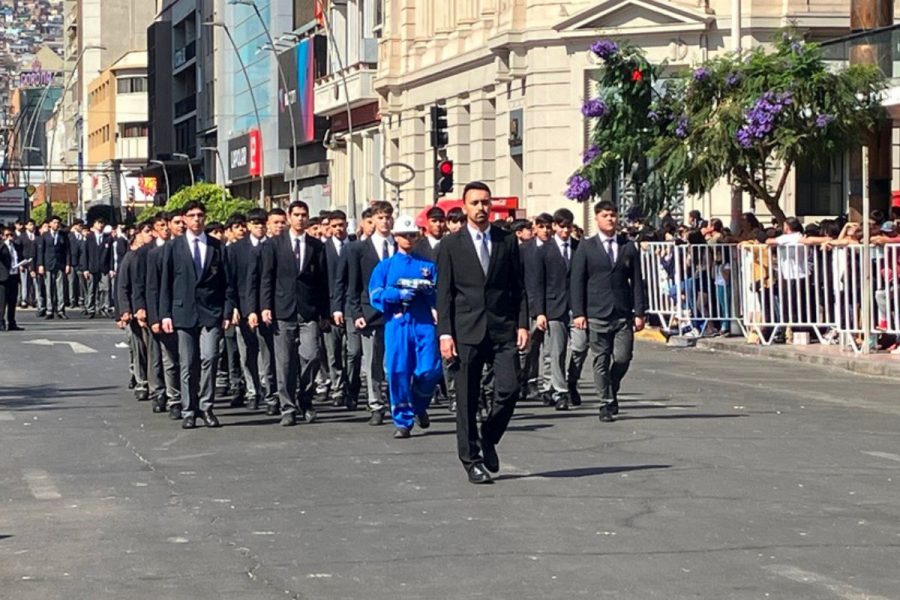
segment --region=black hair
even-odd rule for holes
[[[803,226],[801,222],[795,217],[791,217],[784,220],[788,227],[790,231],[795,233],[799,232],[803,232]]]
[[[267,214],[265,210],[260,208],[253,208],[247,212],[246,217],[246,221],[249,222],[257,221],[260,222],[265,223],[267,219]]]
[[[535,225],[545,225],[550,226],[553,222],[553,216],[547,213],[539,213],[534,219]]]
[[[697,245],[706,244],[706,240],[703,234],[698,230],[694,229],[688,234],[687,239],[687,243]]]
[[[884,214],[881,210],[875,209],[871,210],[869,215],[870,219],[876,222],[879,226],[886,220]]]
[[[310,226],[314,226],[322,224],[322,217],[318,217],[313,217],[309,219],[308,225]]]
[[[345,212],[339,209],[330,212],[330,220],[341,220],[346,221],[347,217]]]
[[[526,219],[518,219],[512,222],[511,227],[512,231],[517,232],[530,228],[530,222]]]
[[[446,219],[446,215],[443,210],[439,207],[435,206],[428,210],[426,214],[426,219],[430,220],[434,219],[442,221]]]
[[[603,211],[610,211],[618,215],[618,209],[615,203],[611,201],[607,200],[601,200],[594,205],[594,214],[596,215]]]
[[[474,181],[467,184],[464,188],[462,196],[464,202],[468,192],[473,190],[482,191],[486,192],[489,196],[492,196],[492,193],[488,185],[483,182],[479,181]]]
[[[152,217],[151,222],[154,227],[158,223],[163,222],[161,223],[166,223],[170,220],[165,212],[161,212]]]
[[[373,212],[371,208],[372,207],[367,207],[362,211],[361,215],[362,219],[368,219],[372,217],[373,216]]]
[[[284,209],[283,209],[279,207],[274,207],[276,208],[273,208],[269,211],[267,216],[270,217],[274,215],[278,216],[282,216],[286,217],[287,215]]]
[[[465,220],[465,216],[462,208],[458,207],[454,207],[448,211],[447,216],[447,220],[454,223],[461,222]]]
[[[564,208],[560,208],[555,211],[552,218],[554,223],[560,226],[568,226],[574,223],[574,215],[570,209]]]
[[[386,201],[376,201],[371,204],[372,215],[373,217],[377,215],[384,214],[391,216],[393,215],[394,209],[392,204]]]
[[[221,222],[215,221],[208,224],[205,229],[205,233],[208,235],[214,232],[224,232],[224,226]]]
[[[296,208],[301,208],[309,212],[309,208],[307,203],[301,200],[296,200],[291,202],[288,207],[287,212],[290,213]]]
[[[184,205],[182,210],[182,214],[186,214],[191,211],[199,209],[201,211],[205,214],[206,212],[206,208],[203,202],[198,200],[190,200]]]
[[[246,225],[246,217],[241,213],[234,213],[226,220],[225,227],[230,229],[237,225]]]

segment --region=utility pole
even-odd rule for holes
[[[732,51],[736,54],[742,53],[742,11],[741,0],[731,0],[731,29]],[[743,192],[740,186],[734,181],[731,187],[731,227],[732,231],[737,232],[742,218],[743,208]]]

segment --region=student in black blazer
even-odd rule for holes
[[[19,331],[23,329],[17,326],[15,314],[17,306],[19,281],[19,268],[14,268],[17,263],[23,260],[14,241],[15,235],[14,227],[0,227],[2,231],[2,241],[0,241],[0,331]]]
[[[348,373],[349,369],[345,369],[345,359],[347,355],[347,336],[344,320],[347,284],[347,267],[346,258],[350,242],[348,234],[346,214],[340,210],[329,212],[328,217],[331,236],[324,241],[325,246],[330,296],[330,309],[331,321],[323,336],[328,374],[331,385],[329,392],[331,396],[333,407],[344,406],[350,410],[355,410],[358,402],[360,361],[357,361],[355,372],[351,374],[356,378],[352,395],[348,387]]]
[[[49,231],[42,236],[40,245],[38,247],[38,274],[43,276],[47,292],[47,318],[52,319],[56,316],[66,319],[65,302],[66,276],[71,269],[71,255],[67,236],[60,228],[61,221],[59,215],[53,215],[49,222]]]
[[[227,278],[223,245],[218,240],[205,234],[205,205],[199,201],[190,201],[182,208],[187,230],[185,235],[175,239],[164,246],[160,293],[160,311],[163,332],[177,334],[181,376],[182,424],[183,429],[195,429],[198,409],[206,427],[219,427],[220,423],[213,413],[215,393],[215,377],[219,345],[224,328],[230,327],[232,308],[226,298]]]
[[[91,229],[86,233],[78,269],[85,281],[84,298],[85,309],[89,318],[94,318],[98,309],[103,311],[108,303],[104,287],[108,287],[112,268],[112,242],[109,235],[104,233],[105,222],[103,218],[98,217],[93,223]]]
[[[362,339],[363,364],[367,374],[368,398],[368,407],[371,412],[370,425],[381,425],[384,420],[384,412],[390,406],[384,370],[384,316],[370,304],[368,284],[373,271],[380,261],[394,255],[395,245],[391,232],[393,225],[393,207],[389,202],[377,201],[371,207],[375,230],[366,240],[353,245],[348,256],[348,302],[354,324]]]
[[[588,332],[590,348],[594,352],[593,365],[595,383],[602,402],[600,420],[609,423],[618,412],[617,397],[622,380],[627,372],[633,356],[634,332],[644,328],[646,304],[639,249],[626,236],[617,235],[618,215],[616,205],[608,201],[599,201],[593,209],[599,234],[583,241],[574,256],[571,271],[571,298],[574,326]]]
[[[143,255],[143,248],[153,239],[150,223],[141,223],[137,229],[130,250],[123,258],[120,268],[120,276],[116,279],[117,291],[117,302],[115,317],[120,328],[127,330],[130,348],[131,374],[135,381],[134,394],[138,401],[148,401],[147,352],[147,336],[144,327],[146,323],[144,279],[145,268],[139,261]]]
[[[20,276],[19,299],[20,307],[24,308],[29,305],[34,306],[36,293],[35,289],[36,285],[35,279],[33,275],[36,271],[37,246],[35,242],[39,241],[39,237],[35,233],[35,223],[32,219],[26,222],[24,229],[17,237],[17,241],[19,245],[20,260],[32,259],[32,262],[24,267],[20,271]]]
[[[437,262],[438,247],[446,231],[445,225],[446,221],[446,215],[442,209],[436,206],[430,209],[426,214],[426,235],[421,238],[413,247],[412,254],[435,263]]]
[[[534,218],[533,237],[519,246],[525,288],[528,300],[530,323],[530,338],[529,347],[520,356],[522,371],[520,380],[522,388],[521,397],[525,398],[530,390],[530,396],[541,400],[546,407],[553,404],[552,395],[546,376],[546,364],[549,360],[548,348],[544,343],[545,332],[537,327],[536,320],[538,313],[536,309],[538,296],[543,294],[544,290],[540,288],[538,280],[539,252],[552,236],[552,215],[542,212]]]
[[[317,417],[312,405],[315,388],[314,375],[318,367],[320,322],[328,318],[330,308],[325,250],[322,242],[307,234],[306,228],[309,220],[309,209],[304,201],[293,201],[288,210],[289,230],[263,244],[261,261],[261,284],[260,305],[262,322],[273,327],[278,396],[281,404],[282,426],[293,426],[299,418],[312,423]]]
[[[588,347],[586,331],[572,327],[571,306],[569,295],[571,263],[579,243],[571,237],[574,224],[574,214],[569,210],[564,208],[556,211],[553,216],[554,235],[539,249],[536,273],[538,292],[535,296],[538,329],[546,334],[543,342],[547,345],[550,358],[552,399],[557,410],[568,410],[570,404],[577,406],[581,404],[577,386],[587,354]],[[566,359],[570,348],[571,353],[566,369]]]
[[[518,350],[524,349],[528,342],[528,308],[520,264],[518,242],[514,234],[490,225],[491,191],[484,183],[474,181],[465,187],[463,195],[467,223],[462,230],[443,239],[439,247],[437,296],[438,326],[442,356],[449,360],[458,357],[457,388],[457,437],[459,457],[467,471],[470,483],[492,483],[490,473],[499,471],[499,460],[495,447],[502,437],[512,416],[519,394],[519,371]],[[495,395],[490,414],[482,425],[480,437],[476,423],[482,371],[485,362],[493,362],[495,374]]]

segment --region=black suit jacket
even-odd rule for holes
[[[261,283],[260,306],[261,310],[272,310],[274,319],[290,321],[301,320],[308,322],[328,318],[330,305],[324,243],[306,234],[305,239],[304,264],[298,269],[291,244],[290,231],[285,231],[281,236],[273,237],[263,245],[261,260]]]
[[[175,328],[188,329],[200,326],[205,327],[219,327],[227,313],[230,317],[232,310],[226,299],[227,285],[227,276],[224,253],[224,248],[220,242],[211,236],[207,236],[207,249],[202,272],[199,279],[195,275],[192,253],[187,236],[183,235],[171,241],[164,246],[164,250],[160,291],[160,319],[172,318]]]
[[[115,264],[121,265],[121,262],[129,248],[128,240],[126,238],[117,236],[111,236],[112,251],[110,257],[111,271]]]
[[[484,274],[468,227],[443,238],[439,247],[437,268],[438,280],[437,290],[438,334],[452,336],[457,343],[476,345],[488,338],[495,343],[515,341],[517,328],[528,328],[529,321],[527,300],[521,270],[518,241],[514,234],[491,225],[489,230],[492,248],[488,274]]]
[[[572,260],[571,275],[571,299],[573,318],[584,317],[599,319],[628,318],[635,316],[643,317],[646,310],[646,304],[639,251],[635,244],[622,235],[617,237],[618,253],[613,266],[598,236],[592,236],[581,243]]]
[[[565,260],[554,237],[538,249],[536,270],[537,284],[536,289],[540,291],[535,296],[536,306],[534,312],[538,315],[544,315],[550,320],[561,320],[567,317],[570,309],[570,276],[572,260],[579,244],[577,240],[569,240],[569,263]]]
[[[47,272],[53,272],[63,270],[67,266],[71,266],[71,256],[69,247],[67,234],[60,230],[57,233],[57,239],[55,245],[53,239],[53,235],[50,231],[42,235],[40,245],[38,249],[38,264],[44,267]]]
[[[440,240],[434,248],[432,248],[427,236],[425,236],[415,244],[412,250],[412,254],[419,257],[432,262],[437,263],[437,257],[440,246]]]
[[[145,268],[145,281],[144,285],[145,295],[145,308],[147,312],[147,322],[152,325],[161,322],[159,297],[160,293],[160,284],[162,272],[162,263],[164,254],[165,244],[158,246],[155,242],[148,247]]]
[[[134,293],[135,275],[134,260],[136,252],[129,251],[123,258],[119,266],[119,270],[115,281],[116,289],[116,296],[115,300],[117,317],[118,320],[126,313],[134,314],[138,309],[134,302]]]
[[[12,255],[5,243],[0,240],[0,283],[6,283],[10,277],[10,271],[12,267]],[[0,315],[0,319],[5,319],[5,315]],[[17,274],[14,278],[19,279]],[[17,254],[19,251],[17,248],[16,250]],[[22,260],[21,256],[18,260]]]
[[[30,258],[36,260],[37,256],[37,245],[41,242],[41,238],[38,234],[34,233],[34,240],[29,239],[27,232],[23,232],[17,237],[16,241],[19,245],[20,251],[20,260]],[[30,270],[35,270],[36,265],[32,263],[27,268]]]
[[[543,290],[539,288],[538,275],[537,275],[539,264],[538,252],[544,246],[538,247],[536,239],[533,238],[519,246],[520,260],[523,272],[523,278],[529,306],[529,317],[534,318],[539,314],[536,310],[538,304],[537,300],[538,296],[543,294]]]
[[[324,242],[326,257],[330,295],[330,312],[345,312],[347,296],[348,276],[348,268],[347,257],[353,243],[349,239],[345,240],[339,256],[332,238]]]
[[[347,257],[348,265],[348,302],[352,321],[364,317],[368,326],[384,325],[383,314],[371,306],[368,288],[369,281],[374,270],[380,261],[379,254],[371,238],[353,244],[351,250]]]
[[[225,252],[229,284],[229,302],[238,309],[242,318],[246,318],[250,314],[259,312],[260,278],[260,264],[263,245],[259,243],[255,248],[248,234],[242,239],[226,247]]]
[[[91,231],[86,236],[82,243],[83,243],[78,270],[82,272],[87,271],[94,275],[100,275],[109,273],[112,269],[112,241],[109,235],[105,234],[101,234],[101,240],[99,245],[96,238],[95,232]]]
[[[77,270],[83,259],[84,240],[80,240],[75,232],[68,232],[68,238],[70,253],[71,254],[70,263],[73,268]]]
[[[155,240],[143,246],[135,251],[128,253],[134,255],[131,261],[130,267],[132,274],[132,304],[135,311],[143,309],[147,311],[148,299],[146,288],[147,270],[149,252],[155,247]]]

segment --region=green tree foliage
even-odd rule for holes
[[[763,203],[780,222],[786,217],[779,204],[792,169],[800,161],[824,161],[835,155],[860,146],[871,127],[884,115],[880,97],[885,85],[884,75],[873,65],[854,65],[841,70],[829,69],[818,46],[801,42],[786,31],[770,52],[760,47],[744,54],[732,54],[711,60],[671,80],[652,99],[644,122],[639,118],[647,102],[621,90],[607,96],[609,109],[600,119],[593,139],[597,151],[570,180],[569,197],[583,201],[602,192],[612,182],[607,171],[616,160],[630,161],[645,151],[651,165],[644,180],[657,196],[683,185],[689,194],[704,194],[725,177]],[[606,62],[600,84],[607,90],[609,79],[622,82],[623,65],[638,64],[644,55],[628,45],[620,49],[607,40],[595,43],[591,49]],[[643,132],[649,130],[648,136],[624,133],[622,126]]]
[[[170,198],[164,207],[145,207],[137,216],[138,222],[151,218],[160,212],[165,211],[179,210],[190,201],[198,200],[203,202],[207,210],[207,222],[217,221],[224,222],[234,213],[245,213],[256,206],[255,202],[241,198],[235,198],[226,190],[212,183],[198,183],[192,186],[182,188]]]
[[[63,224],[68,221],[69,214],[71,207],[68,203],[60,202],[52,202],[52,213],[61,217]],[[47,219],[47,203],[43,203],[31,209],[31,217],[38,225]]]

